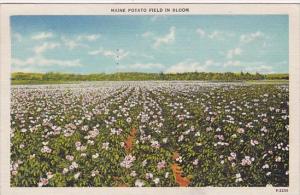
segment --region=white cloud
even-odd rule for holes
[[[265,34],[259,31],[256,32],[247,34],[244,34],[240,35],[240,42],[243,43],[248,43],[261,39],[265,37]]]
[[[155,56],[144,53],[139,52],[139,53],[134,52],[130,52],[130,56],[134,57],[138,57],[139,59],[139,57],[147,59],[154,59],[154,57]]]
[[[64,36],[61,37],[62,42],[64,46],[71,50],[81,47],[86,48],[90,47],[86,44],[84,43],[89,42],[91,42],[96,40],[100,38],[101,35],[99,34],[87,34],[85,35],[78,35],[74,37],[68,38]]]
[[[14,39],[18,42],[21,42],[23,39],[22,35],[19,33],[13,33],[12,35]]]
[[[88,47],[87,45],[83,44],[81,44],[78,40],[74,40],[67,38],[63,36],[62,35],[61,39],[64,45],[65,46],[69,49],[72,50],[78,47]]]
[[[273,73],[273,67],[264,62],[260,61],[244,61],[230,60],[226,62],[223,65],[224,68],[234,68],[238,71],[248,72],[253,73],[257,72],[262,73]],[[238,67],[240,68],[237,68]]]
[[[207,71],[207,68],[210,66],[217,64],[212,60],[208,60],[203,63],[200,63],[196,61],[192,60],[189,59],[174,65],[171,66],[164,72],[169,73],[174,73],[191,72],[196,72],[194,71],[200,72]]]
[[[175,28],[176,29],[173,25],[169,30],[168,34],[165,35],[161,37],[156,37],[155,40],[154,47],[157,48],[162,44],[168,44],[174,42],[175,38],[175,32],[176,34],[175,30],[176,32]]]
[[[150,21],[154,22],[160,19],[164,19],[168,16],[164,15],[155,15],[156,16],[152,16],[150,19]]]
[[[218,68],[218,72],[222,72],[233,71],[239,72],[239,71],[255,73],[255,72],[264,73],[272,73],[274,72],[272,66],[269,65],[263,62],[246,62],[235,60],[231,60],[224,62],[217,62],[213,60],[206,60],[205,62],[201,63],[197,61],[190,59],[189,59],[182,62],[172,65],[163,72],[169,73],[173,73],[194,72],[207,72],[212,70],[211,67],[213,67]]]
[[[212,60],[206,60],[204,65],[208,67],[209,66],[213,65],[217,65],[219,63],[217,63]]]
[[[252,66],[246,67],[243,69],[243,71],[248,72],[254,73],[257,72],[265,74],[269,73],[273,73],[274,72],[272,66],[264,65],[260,65],[256,66]]]
[[[222,39],[223,37],[223,32],[219,31],[214,31],[209,34],[208,35],[209,38],[212,39]]]
[[[41,32],[37,34],[36,34],[31,37],[33,40],[42,40],[47,39],[53,37],[53,33],[49,32]]]
[[[152,55],[144,54],[140,54],[139,56],[149,59],[154,59],[154,56]]]
[[[231,59],[235,56],[241,55],[243,51],[242,50],[241,48],[233,48],[235,49],[228,50],[226,58],[227,57],[229,59]]]
[[[91,34],[87,35],[78,35],[77,38],[78,41],[86,40],[87,41],[94,41],[98,39],[98,37],[99,39],[101,35],[99,34]]]
[[[146,32],[141,35],[141,36],[145,38],[149,37],[153,35],[153,33],[149,31]]]
[[[159,63],[138,63],[134,64],[126,65],[121,65],[116,68],[125,69],[144,69],[159,68],[164,68],[164,65],[163,65]]]
[[[230,60],[226,62],[222,65],[225,67],[237,67],[242,65],[240,61],[234,61]]]
[[[15,58],[12,59],[12,62],[13,68],[20,68],[24,67],[29,68],[30,66],[34,69],[36,67],[48,67],[52,66],[71,67],[75,67],[82,66],[82,65],[79,59],[71,60],[67,60],[49,59],[42,56],[34,56],[36,57],[31,57],[24,60]]]
[[[288,66],[288,61],[284,60],[283,61],[279,61],[279,62],[275,64],[277,65],[284,66]]]
[[[206,33],[208,38],[210,39],[219,40],[223,40],[228,37],[234,37],[235,35],[236,34],[232,32],[228,32],[215,30],[209,33]]]
[[[117,51],[108,50],[104,50],[103,48],[99,48],[101,49],[95,50],[88,52],[89,55],[101,55],[107,57],[122,59],[126,57],[130,54],[129,52],[122,49],[116,50]]]
[[[269,45],[265,40],[262,45],[263,48],[267,48]]]
[[[44,51],[54,49],[60,46],[60,44],[55,42],[44,42],[42,45],[34,47],[33,50],[36,54],[40,54],[46,52]]]
[[[201,36],[199,37],[204,37],[206,33],[203,29],[199,28],[197,28],[196,31],[197,34]]]

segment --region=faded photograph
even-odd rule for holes
[[[99,15],[63,16],[19,15],[10,17],[11,41],[11,82],[10,183],[11,187],[211,187],[289,187],[289,15],[141,15],[137,16]]]

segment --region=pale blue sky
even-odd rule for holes
[[[11,16],[12,44],[12,71],[37,72],[47,72],[51,71],[58,72],[80,73],[119,72],[183,72],[200,71],[211,72],[237,72],[244,71],[266,73],[288,73],[288,15],[254,15],[234,16],[192,15],[190,16]]]

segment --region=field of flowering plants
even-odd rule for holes
[[[194,81],[128,81],[126,82],[85,82],[78,84],[40,85],[21,85],[11,86],[11,186],[35,186],[44,187],[53,186],[57,187],[70,186],[99,187],[103,186],[118,187],[150,187],[191,186],[195,187],[210,186],[289,186],[289,93],[287,84],[276,84],[218,83]]]

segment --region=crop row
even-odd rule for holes
[[[11,186],[165,186],[267,186],[288,186],[289,144],[289,101],[288,85],[249,85],[237,83],[175,82],[110,82],[86,83],[74,85],[14,86],[11,93]]]

